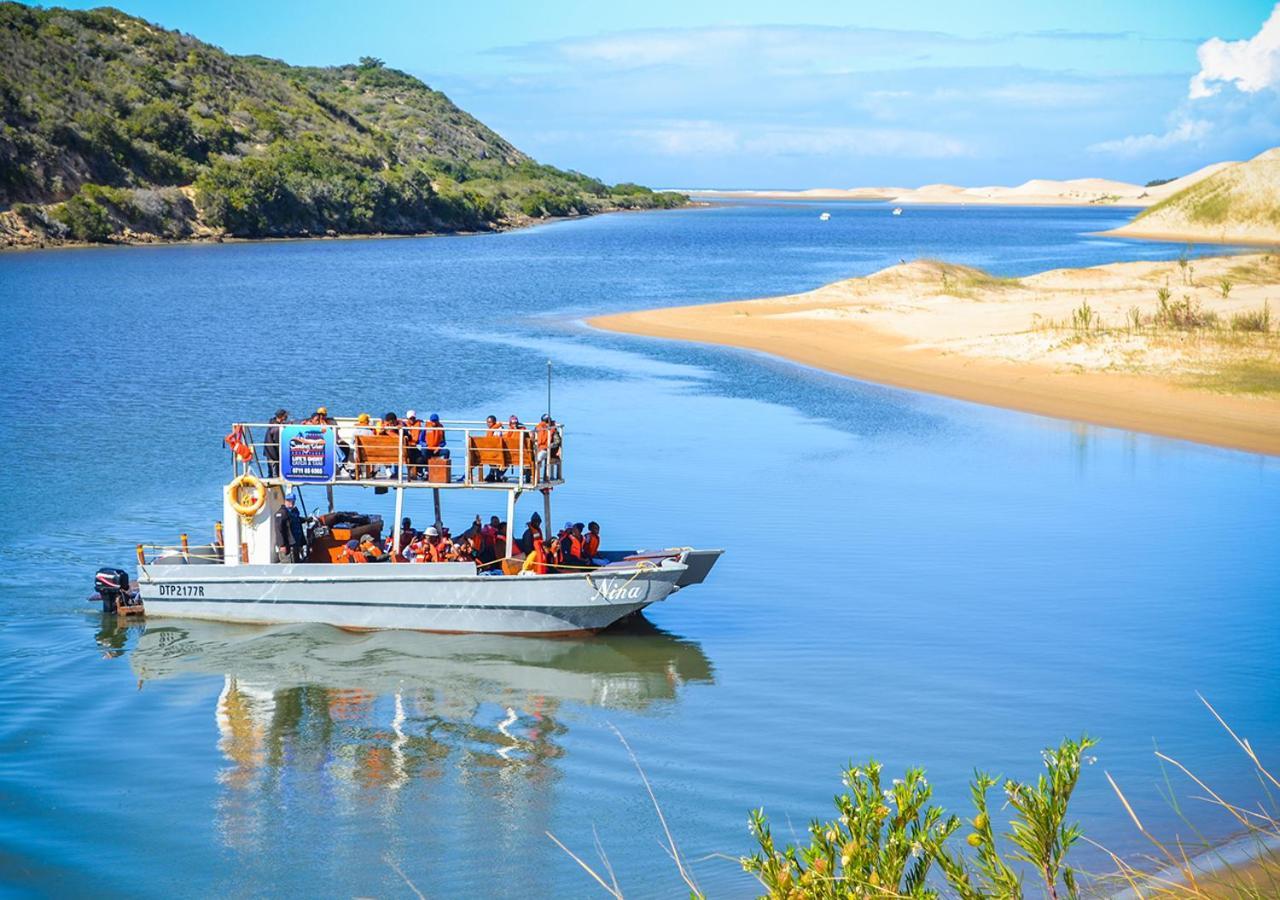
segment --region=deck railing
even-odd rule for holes
[[[247,461],[231,452],[233,476],[248,472],[271,482],[290,484],[349,484],[390,487],[471,488],[518,490],[557,486],[563,482],[563,425],[552,426],[542,432],[533,427],[513,429],[507,426],[492,429],[484,422],[442,422],[440,429],[427,429],[427,423],[389,426],[376,422],[362,423],[353,418],[338,418],[326,423],[240,423],[231,430],[253,454]],[[443,442],[429,440],[430,433]]]

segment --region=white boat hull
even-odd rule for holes
[[[213,565],[149,565],[139,572],[138,585],[147,615],[259,624],[322,623],[349,629],[404,629],[440,632],[515,634],[557,634],[596,631],[669,596],[690,568],[668,557],[655,566],[610,566],[588,573],[519,576],[477,575],[472,564],[426,564],[339,566],[328,564]]]

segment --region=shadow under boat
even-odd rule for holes
[[[192,675],[222,675],[272,690],[311,686],[364,691],[381,695],[424,689],[477,702],[509,702],[517,695],[546,697],[560,701],[612,708],[642,709],[652,702],[674,699],[683,684],[714,682],[712,665],[698,644],[661,630],[640,616],[634,616],[602,634],[577,638],[513,637],[487,634],[445,635],[404,631],[353,633],[322,625],[251,626],[200,620],[165,619],[147,623],[128,657],[136,676],[142,681]]]

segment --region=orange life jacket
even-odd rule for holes
[[[250,461],[253,457],[254,453],[253,448],[244,441],[244,434],[242,426],[236,425],[232,430],[224,439],[224,443],[226,443],[235,455],[244,462]]]
[[[426,562],[437,563],[445,561],[449,546],[444,540],[439,540],[433,543],[428,538],[420,542],[420,547],[417,557],[417,561],[422,562]]]
[[[550,445],[550,438],[552,430],[551,426],[544,423],[539,423],[535,428],[538,449],[548,449]]]
[[[599,550],[600,540],[599,535],[594,533],[589,532],[584,536],[583,553],[583,557],[588,561],[594,559]]]
[[[405,436],[406,443],[411,446],[416,446],[421,440],[425,426],[421,421],[411,423],[407,422],[403,423],[406,427]]]
[[[531,569],[536,574],[547,574],[548,568],[548,556],[543,542],[540,537],[534,539],[533,550],[529,555],[534,561]]]
[[[345,563],[365,563],[368,561],[360,550],[353,550],[344,546],[342,553],[341,561]]]
[[[368,544],[368,550],[362,551],[368,561],[376,561],[382,558],[386,555],[382,549],[375,544]]]
[[[579,559],[583,558],[583,543],[581,538],[574,532],[570,532],[566,537],[567,549],[564,556],[571,557],[575,557]]]
[[[425,425],[425,443],[428,449],[437,450],[445,444],[445,435],[443,426],[438,424],[429,423]]]

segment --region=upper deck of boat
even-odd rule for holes
[[[360,486],[387,489],[429,488],[438,490],[463,489],[517,492],[550,489],[563,484],[563,425],[553,425],[556,446],[546,450],[533,427],[490,429],[485,422],[449,421],[440,423],[449,458],[425,458],[409,433],[424,426],[384,426],[377,423],[362,424],[353,418],[334,418],[331,423],[239,423],[244,443],[254,450],[248,462],[232,454],[233,477],[248,473],[284,488],[300,485]],[[271,428],[279,428],[279,442],[266,440]]]

